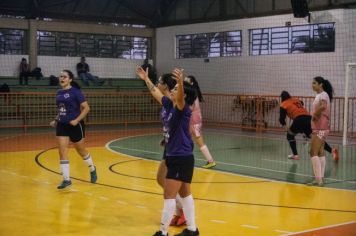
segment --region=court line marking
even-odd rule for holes
[[[117,200],[116,202],[119,204],[125,205],[129,203],[123,201]]]
[[[216,161],[214,161],[218,164],[241,167],[253,169],[268,171],[277,173],[290,174],[290,172],[274,170],[260,167],[250,166],[242,165],[231,163]],[[139,149],[124,148],[124,147],[112,145],[111,147],[120,149],[124,150],[141,152],[144,153],[156,154],[158,155],[162,153],[148,151]],[[347,180],[338,179],[328,178],[324,178],[327,180],[333,181],[337,181],[346,182]],[[309,177],[313,178],[313,176],[299,173],[293,173],[293,174],[298,176]],[[198,158],[194,158],[197,160],[204,161],[205,159]],[[149,160],[141,157],[137,157],[133,156],[133,157],[138,158],[144,159],[145,160]],[[269,160],[267,159],[261,159],[264,160]],[[258,178],[260,177],[255,177]]]
[[[254,206],[266,207],[281,208],[291,209],[308,210],[324,211],[333,212],[341,212],[356,213],[356,211],[349,210],[331,209],[313,208],[289,206],[279,205],[264,204],[244,202],[230,201],[213,199],[195,198],[195,200],[205,201],[209,202],[220,203],[230,204]],[[162,193],[152,192],[136,189],[125,187],[112,185],[103,183],[98,183],[94,183],[99,186],[103,186],[117,189],[136,192],[139,193],[143,193],[150,194],[158,196],[162,196]],[[40,151],[35,157],[35,161],[37,165],[38,165],[42,168],[48,171],[56,174],[61,175],[60,173],[53,170],[43,165],[39,160],[42,154],[55,148],[56,147],[52,147],[45,150]],[[119,154],[124,157],[134,158],[136,157],[132,157],[125,154],[120,154],[120,153],[110,149],[107,149],[114,153]],[[90,183],[90,181],[81,179],[73,177],[71,178],[82,182]],[[135,158],[138,159],[146,160],[147,159],[139,158]]]
[[[297,234],[310,232],[318,230],[331,228],[341,226],[352,224],[356,224],[356,221],[351,221],[349,222],[348,222],[337,224],[326,226],[315,228],[307,230],[296,232],[291,233],[283,235],[281,236],[291,236]]]
[[[134,137],[138,137],[147,136],[146,134],[141,134],[143,135],[136,135],[125,137],[123,137],[116,139],[110,141],[105,144],[105,148],[109,151],[129,158],[133,158],[150,161],[156,162],[160,162],[160,160],[153,160],[145,158],[138,157],[119,152],[112,149],[108,146],[113,142],[127,139]],[[301,185],[305,186],[305,184],[301,183],[293,183],[280,180],[273,179],[269,179],[261,177],[252,176],[241,174],[233,173],[231,172],[218,170],[214,169],[215,172],[217,172],[226,174],[231,175],[240,176],[257,179],[260,179],[271,182],[276,182],[286,184],[297,185]],[[335,190],[340,191],[352,192],[356,192],[356,190],[346,189],[335,188],[325,187],[324,185],[323,189]],[[201,170],[205,171],[209,171],[211,170],[201,169]],[[149,136],[158,135],[156,134],[150,134]],[[284,173],[288,173],[290,172],[286,172]]]
[[[275,229],[277,230],[273,230],[276,232],[281,233],[288,233],[286,234],[294,233],[292,232],[281,230]]]
[[[240,226],[248,228],[257,229],[260,227],[258,226],[249,225],[245,224],[243,224]]]
[[[290,161],[281,161],[270,159],[265,159],[265,158],[260,160],[265,161],[274,162],[288,164],[292,164],[292,162]]]
[[[118,175],[119,175],[132,178],[147,180],[156,181],[156,178],[150,177],[144,177],[140,176],[130,175],[114,170],[115,166],[116,166],[128,163],[131,162],[129,163],[140,161],[146,161],[147,159],[136,159],[131,158],[131,160],[127,160],[118,162],[113,164],[109,166],[109,170],[114,173]],[[251,181],[236,181],[232,182],[224,181],[216,182],[218,181],[211,181],[207,182],[199,181],[194,181],[191,183],[198,184],[248,184],[272,182],[270,181],[255,180]],[[156,174],[156,172],[151,171],[148,173]],[[136,186],[140,186],[142,185],[138,185]]]
[[[210,220],[210,221],[215,223],[226,224],[227,222],[226,221],[218,220]]]

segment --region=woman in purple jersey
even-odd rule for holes
[[[149,81],[148,72],[139,67],[136,72],[139,77],[146,82],[146,84],[151,93],[156,99],[161,101],[163,106],[168,112],[167,120],[168,124],[168,130],[166,140],[166,158],[167,174],[164,183],[164,206],[162,214],[160,231],[156,232],[154,236],[164,236],[168,235],[168,228],[174,213],[176,206],[176,197],[178,193],[182,198],[183,209],[187,222],[187,228],[180,233],[175,236],[200,235],[195,223],[195,212],[194,201],[191,193],[190,186],[193,174],[194,167],[193,144],[189,131],[189,125],[191,114],[190,106],[196,98],[195,90],[187,83],[183,85],[184,76],[182,70],[176,69],[172,72],[174,78],[177,82],[176,86],[171,91],[171,100],[165,96]]]
[[[168,112],[163,105],[160,112],[163,128],[163,137],[160,144],[164,149],[163,156],[157,171],[156,179],[158,184],[164,189],[164,184],[167,173],[166,159],[165,154],[166,156],[166,150],[165,145],[167,141],[168,137],[168,125],[167,120]],[[156,89],[157,89],[161,92],[163,96],[168,97],[166,98],[171,99],[170,91],[176,86],[176,82],[173,78],[173,76],[170,72],[169,74],[163,74],[158,80],[156,85]],[[170,224],[172,226],[180,226],[186,223],[185,217],[182,209],[181,198],[177,193],[176,200],[176,204],[177,208],[173,218]],[[162,100],[161,96],[156,96],[156,93],[151,89],[150,91],[158,103],[162,106]],[[154,86],[150,77],[150,81],[146,82],[148,88]]]
[[[60,166],[63,176],[63,180],[57,188],[60,189],[66,188],[72,184],[70,178],[70,169],[68,156],[69,146],[69,141],[72,142],[77,152],[87,164],[90,170],[90,182],[95,183],[97,179],[96,169],[93,163],[91,156],[84,146],[85,130],[84,120],[90,109],[88,104],[78,85],[73,80],[74,76],[72,72],[68,70],[63,70],[60,75],[59,80],[62,89],[57,92],[56,101],[58,109],[58,114],[55,120],[50,123],[51,127],[56,127],[56,134],[58,143],[60,160]]]

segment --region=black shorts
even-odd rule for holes
[[[290,127],[290,131],[295,134],[302,133],[303,133],[309,137],[312,132],[311,125],[311,118],[313,117],[306,115],[301,115],[303,116],[299,116],[294,119],[291,126]]]
[[[69,124],[58,122],[57,126],[56,127],[56,136],[65,136],[69,137],[71,142],[75,143],[81,141],[84,137],[85,139],[85,126],[84,121],[80,121],[76,126],[73,126]]]
[[[166,159],[167,173],[166,178],[169,179],[173,179],[181,181],[187,183],[191,183],[193,175],[194,169],[194,158],[193,154],[188,156],[166,156],[165,161]]]

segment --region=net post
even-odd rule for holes
[[[344,107],[343,132],[343,139],[342,143],[344,147],[345,146],[347,145],[347,138],[348,120],[348,107],[349,89],[349,84],[351,69],[351,67],[356,67],[356,63],[347,63],[346,66],[345,86],[344,103]]]

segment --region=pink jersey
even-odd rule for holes
[[[316,95],[315,99],[312,105],[312,110],[311,114],[314,115],[315,112],[323,101],[327,102],[326,103],[326,108],[325,110],[321,112],[320,118],[316,121],[312,121],[311,126],[312,124],[312,130],[329,130],[330,128],[330,121],[329,123],[330,117],[330,99],[328,95],[325,91],[322,92]]]
[[[198,124],[202,124],[202,118],[200,106],[199,99],[197,98],[194,102],[192,106],[190,107],[192,111],[192,113],[190,121],[190,126]]]

